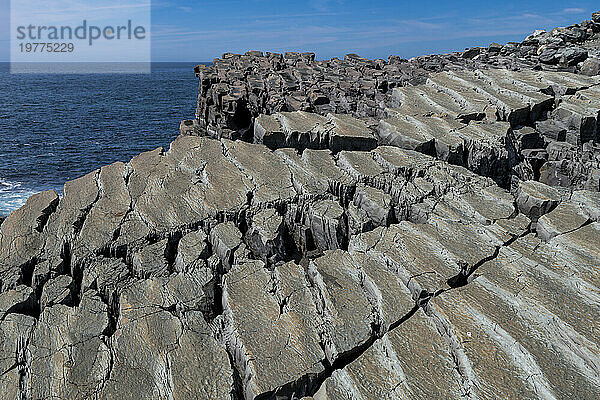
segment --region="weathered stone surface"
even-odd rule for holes
[[[561,199],[559,191],[553,188],[538,182],[532,181],[521,182],[518,189],[516,201],[520,211],[533,221],[536,222],[540,217],[549,212],[557,206]]]
[[[498,257],[480,268],[482,275],[459,291],[450,293],[447,300],[444,295],[434,300],[434,306],[443,312],[454,327],[456,335],[463,344],[466,357],[470,360],[474,378],[482,392],[489,391],[491,397],[500,392],[509,397],[511,392],[528,393],[531,398],[539,398],[542,392],[552,398],[561,398],[570,393],[580,393],[584,397],[595,397],[597,377],[592,371],[598,353],[596,345],[581,335],[589,329],[568,315],[586,308],[577,296],[572,300],[566,300],[570,305],[560,304],[567,286],[565,277],[556,281],[559,271],[528,262],[522,255],[502,250]],[[489,357],[488,345],[498,349],[498,357]],[[554,293],[555,300],[551,301],[540,292],[548,293],[549,289]],[[571,365],[559,373],[556,367],[557,363]],[[519,381],[526,385],[518,390],[515,385]],[[544,298],[543,304],[536,303],[533,298]],[[552,290],[548,288],[549,277],[553,286],[558,283]],[[506,374],[502,381],[496,381],[501,374]],[[481,298],[481,293],[488,293],[490,297]],[[480,299],[475,304],[470,301],[476,298]],[[571,353],[575,347],[580,349],[575,353]],[[462,306],[457,307],[456,302],[462,302]],[[493,369],[498,369],[499,373],[493,374]],[[528,379],[535,374],[535,380]],[[505,382],[515,382],[509,386]],[[515,376],[509,379],[508,374]]]
[[[576,204],[569,202],[561,202],[554,210],[540,217],[536,225],[537,234],[543,241],[548,241],[554,237],[560,235],[574,231],[580,228],[585,224],[590,223],[590,218],[582,212]]]
[[[212,229],[210,233],[210,241],[215,253],[220,259],[225,269],[228,270],[234,262],[234,254],[237,249],[242,243],[242,235],[238,228],[232,222],[228,222],[219,224]]]
[[[72,249],[72,256],[76,262],[80,262],[89,254],[99,250],[108,248],[118,230],[123,218],[127,213],[130,207],[131,199],[126,186],[125,178],[127,171],[124,163],[115,163],[100,169],[97,177],[98,195],[93,206],[87,213],[78,236],[73,242]]]
[[[369,127],[362,121],[347,115],[339,114],[329,114],[325,117],[312,113],[301,111],[294,112],[280,112],[273,115],[261,115],[256,119],[254,127],[254,143],[262,143],[271,148],[280,148],[284,147],[322,149],[328,148],[337,153],[342,150],[368,150],[377,147],[377,140]]]
[[[277,148],[286,147],[287,141],[287,136],[281,123],[277,117],[273,115],[259,115],[254,122],[254,130],[253,143],[262,143],[271,148]]]
[[[180,134],[183,135],[202,136],[206,135],[206,131],[202,127],[197,120],[183,120],[180,124]]]
[[[201,231],[194,232],[191,232],[183,236],[179,242],[174,267],[177,272],[186,272],[198,269],[207,268],[205,260],[209,257],[208,240],[207,235]]]
[[[431,115],[441,117],[449,116],[455,119],[466,121],[473,120],[479,120],[485,117],[485,113],[473,108],[466,104],[458,102],[454,97],[429,85],[422,85],[418,86],[410,86],[394,88],[392,94],[392,100],[390,104],[395,107],[392,111],[408,115],[419,116]]]
[[[368,60],[351,53],[342,60],[316,61],[313,53],[267,53],[225,54],[211,66],[197,66],[200,88],[197,120],[181,124],[182,133],[166,151],[160,148],[102,168],[65,185],[61,199],[53,191],[38,194],[0,223],[0,398],[17,399],[371,399],[598,398],[600,394],[600,298],[600,152],[598,148],[598,76],[586,76],[587,60],[597,59],[600,46],[595,45],[600,23],[595,20],[532,35],[524,41],[411,60]]]
[[[221,142],[204,138],[188,136],[181,136],[172,143],[169,151],[165,154],[159,150],[143,154],[133,159],[130,163],[133,169],[128,186],[135,208],[133,215],[139,215],[141,222],[151,230],[169,231],[196,224],[223,209],[236,209],[246,204],[248,191],[253,187],[251,182],[223,153]]]
[[[254,398],[263,393],[296,390],[305,393],[307,385],[311,385],[311,379],[325,370],[322,361],[326,358],[320,346],[319,331],[319,318],[302,267],[289,263],[277,268],[272,272],[268,271],[262,262],[256,261],[234,266],[226,277],[223,295],[228,340],[227,344],[241,373],[246,398]]]
[[[575,248],[584,249],[582,238],[588,244],[597,233],[592,223],[550,240],[551,244],[533,243],[525,249],[520,243],[521,238],[511,245],[512,240],[481,252],[481,262],[474,280],[467,278],[463,284],[465,288],[442,292],[426,304],[425,311],[435,321],[450,347],[458,366],[463,388],[474,395],[494,398],[498,390],[508,397],[529,393],[530,398],[539,398],[541,391],[556,398],[570,390],[580,390],[587,396],[594,392],[595,375],[589,368],[595,368],[588,357],[597,358],[596,344],[588,341],[589,333],[595,330],[572,315],[573,310],[584,313],[588,306],[582,293],[567,301],[568,306],[549,299],[565,291],[564,298],[570,298],[568,292],[582,284],[569,284],[566,275],[569,270],[558,271],[555,266],[565,262],[574,266],[582,262],[595,264],[590,257],[597,257],[597,251],[583,253]],[[388,259],[416,298],[423,298],[423,288],[428,288],[429,294],[454,272],[443,267],[455,253],[465,260],[469,250],[457,248],[451,235],[435,236],[444,250],[417,251],[400,260],[389,260],[389,254],[401,254],[412,251],[410,247],[395,247],[400,240],[405,242],[414,233],[394,231],[388,235],[385,228],[381,233],[372,232],[351,243],[351,251],[365,251],[382,260]],[[568,383],[557,377],[555,367],[557,360],[569,354],[576,340],[586,344],[577,357],[573,359],[574,370]],[[431,272],[410,269],[410,260],[417,259],[416,265],[437,265],[431,261],[422,261],[414,256],[434,253],[444,258]],[[536,309],[534,298],[544,298],[543,304],[553,310],[555,316],[546,317],[549,311]],[[543,349],[551,343],[556,352],[566,352],[551,361]],[[539,250],[548,257],[555,257],[560,254],[561,261],[544,258],[536,262],[529,258]],[[539,321],[545,318],[564,318],[555,329]],[[461,296],[476,291],[481,287],[481,291],[471,295],[460,306],[456,303]],[[524,298],[526,292],[529,300],[513,304],[512,296]],[[439,227],[435,230],[423,229],[429,237],[443,226],[431,221]],[[461,243],[482,242],[474,237],[470,240],[466,238],[459,239]],[[498,357],[489,357],[490,348],[498,348]],[[433,240],[424,238],[413,242],[430,245]],[[522,310],[526,303],[531,311],[522,311],[515,317],[514,310]],[[481,300],[488,297],[483,292],[491,293],[498,300]],[[506,311],[502,311],[499,301],[507,301]],[[566,217],[573,220],[576,216],[565,209]],[[528,379],[535,371],[539,374],[535,381]],[[551,276],[552,285],[559,284],[560,288],[548,287]],[[515,325],[512,321],[521,318],[527,319]],[[550,250],[549,246],[559,246],[560,251]],[[558,333],[566,329],[569,333],[565,337]],[[521,329],[542,329],[536,333]],[[406,322],[397,327],[399,333]],[[501,270],[511,270],[507,276]],[[437,283],[434,274],[439,276]],[[587,273],[582,276],[592,277]]]
[[[374,149],[377,145],[377,140],[369,127],[362,121],[347,115],[339,114],[328,114],[329,123],[332,127],[329,136],[329,148],[335,153],[344,150],[360,150],[362,151]]]
[[[316,304],[317,310],[323,321],[323,344],[328,360],[332,362],[367,344],[379,327],[379,316],[373,313],[372,307],[365,293],[365,289],[361,281],[360,266],[347,253],[337,250],[328,252],[326,255],[311,262],[308,268],[308,277],[316,293]]]
[[[168,275],[169,271],[169,267],[167,259],[167,252],[168,240],[163,240],[145,247],[139,251],[133,254],[132,258],[133,258],[132,262],[135,273],[139,276],[143,278],[162,276]]]
[[[246,236],[246,241],[254,254],[258,256],[265,262],[269,261],[276,262],[286,257],[285,240],[287,229],[285,226],[283,217],[277,213],[274,209],[268,209],[259,212],[252,217]]]
[[[252,187],[247,195],[247,202],[253,206],[258,206],[275,205],[288,200],[296,195],[289,172],[283,161],[270,151],[264,146],[255,144],[249,144],[239,141],[227,141],[223,140],[223,150],[227,156],[237,167],[251,183]]]
[[[212,109],[209,113],[197,113],[198,121],[219,137],[241,121],[249,127],[238,130],[237,137],[243,137],[249,130],[254,132],[254,141],[275,148],[290,146],[297,148],[329,148],[336,152],[343,150],[368,149],[375,145],[370,133],[360,133],[373,129],[380,144],[388,144],[424,152],[492,178],[503,187],[510,187],[513,176],[523,180],[539,179],[554,185],[600,190],[600,168],[597,150],[588,151],[590,142],[598,140],[598,113],[594,106],[597,95],[593,95],[599,82],[597,77],[555,71],[586,72],[577,62],[587,53],[600,55],[600,47],[589,41],[600,28],[591,20],[581,24],[533,35],[521,43],[509,43],[499,51],[480,48],[474,50],[478,55],[471,60],[454,53],[443,56],[438,60],[433,56],[404,61],[391,56],[388,61],[371,61],[355,56],[323,62],[256,55],[232,55],[215,63],[216,75],[210,67],[198,71],[202,92],[227,90],[227,84],[212,82],[215,76],[225,80],[228,73],[239,70],[239,76],[230,89],[238,94],[242,76],[248,76],[251,88],[244,93],[253,92],[255,76],[264,76],[259,81],[272,80],[272,86],[262,86],[253,96],[263,96],[260,101],[239,99],[235,111],[215,112],[221,105],[205,103],[199,96],[198,109]],[[504,121],[516,128],[526,125],[535,125],[536,144],[523,144],[521,138],[512,136]],[[550,146],[565,141],[576,146],[567,152],[568,162],[550,151]],[[355,122],[344,127],[342,137],[332,127],[332,116],[351,113],[344,118]],[[345,74],[360,81],[354,89],[338,79]],[[538,64],[538,54],[548,55],[546,64]],[[469,124],[483,119],[491,120],[484,124]],[[406,85],[407,81],[426,84],[419,86]],[[361,74],[374,76],[362,79]],[[573,47],[584,43],[585,48]],[[357,129],[357,121],[364,125]]]
[[[67,305],[73,302],[71,295],[71,287],[73,284],[73,279],[66,275],[61,275],[49,281],[44,285],[40,301],[40,308],[51,307],[56,304],[62,304]]]
[[[122,290],[128,284],[131,273],[130,266],[125,264],[121,259],[108,258],[104,259],[100,258],[89,263],[84,270],[81,285],[81,290],[85,292],[87,290],[96,288],[101,294],[108,297],[113,292]]]
[[[31,287],[19,286],[15,289],[0,293],[0,368],[2,372],[2,378],[0,382],[0,393],[7,398],[19,398],[22,392],[20,388],[21,376],[26,370],[27,344],[32,331],[37,321],[35,317],[20,312],[33,309],[35,305],[30,300],[32,293]]]
[[[593,76],[598,75],[600,74],[600,60],[595,58],[589,58],[584,61],[582,66],[581,69],[581,74],[589,76]]]
[[[232,392],[247,398],[343,396],[346,392],[368,397],[402,398],[492,396],[492,387],[506,395],[546,393],[557,398],[570,390],[594,394],[595,322],[578,321],[569,310],[591,316],[598,312],[594,292],[598,286],[598,230],[599,203],[595,192],[564,193],[536,182],[522,182],[514,195],[467,169],[409,150],[382,146],[371,152],[343,151],[335,156],[324,150],[256,152],[260,146],[190,137],[187,151],[181,142],[165,155],[175,165],[204,165],[196,149],[213,146],[239,174],[261,201],[244,201],[219,211],[226,223],[209,219],[182,224],[179,231],[149,222],[154,234],[118,243],[124,235],[127,217],[108,242],[89,254],[82,250],[78,266],[46,268],[51,277],[14,292],[3,290],[5,316],[0,325],[8,341],[3,350],[13,364],[30,351],[31,359],[7,374],[6,393],[55,394],[77,399],[96,392],[100,398],[126,398],[134,387],[137,398],[228,398]],[[324,255],[298,247],[301,256],[310,258],[299,264],[288,261],[286,231],[303,232]],[[548,366],[560,364],[562,359],[572,367],[568,383],[560,383]],[[556,317],[565,336],[539,322],[547,312],[535,307],[544,307]],[[360,211],[366,222],[355,232],[349,227],[351,214]],[[266,167],[272,158],[287,173],[277,178]],[[410,205],[423,210],[419,222],[408,222]],[[527,296],[527,305],[515,314],[513,296]],[[178,176],[177,185],[197,185],[191,174]],[[134,200],[128,215],[143,215]],[[537,234],[529,234],[531,219],[537,218]],[[558,355],[549,358],[542,351],[550,345]],[[264,161],[255,167],[246,151]],[[71,263],[68,253],[57,254],[63,263]],[[551,299],[560,294],[568,310]],[[576,343],[584,343],[573,356],[567,356]],[[429,379],[423,370],[435,371],[435,380]],[[46,259],[33,265],[42,272]],[[19,387],[24,372],[28,388]],[[19,345],[30,334],[34,341]],[[148,202],[144,212],[156,207]],[[501,358],[488,358],[491,351]],[[165,201],[159,193],[154,201]],[[52,363],[40,363],[49,356]]]
[[[335,200],[322,200],[310,205],[306,212],[306,216],[305,225],[310,227],[312,234],[312,239],[316,247],[322,250],[335,249],[341,248],[345,239],[345,235],[346,229],[344,217],[344,210]]]
[[[539,171],[545,170],[543,179],[554,184],[591,189],[598,185],[594,177],[600,176],[598,161],[587,162],[586,157],[597,158],[597,149],[590,149],[591,141],[596,141],[598,136],[598,112],[592,104],[596,104],[598,79],[581,75],[526,71],[485,70],[473,72],[455,71],[431,75],[425,86],[395,88],[389,102],[382,105],[388,118],[381,118],[375,129],[379,144],[386,144],[423,152],[454,164],[462,165],[481,175],[493,177],[502,187],[509,187],[512,175],[524,180],[534,179]],[[302,148],[309,146],[325,148],[330,130],[324,116],[314,113],[298,112],[259,116],[257,120],[270,128],[276,136],[290,129],[283,126],[294,126],[297,131],[294,140],[272,146],[291,146]],[[566,156],[570,159],[563,178],[546,177],[549,170],[558,175],[556,162]],[[565,154],[558,155],[550,149],[565,141],[576,146]],[[376,123],[372,118],[362,117],[363,123],[371,126]],[[305,136],[304,144],[299,144],[299,131]],[[523,128],[521,124],[535,124],[536,128]],[[346,150],[355,148],[347,141]],[[347,132],[353,132],[357,129],[346,127]],[[363,143],[364,151],[371,146]],[[515,132],[511,135],[511,125]]]
[[[13,288],[19,283],[24,283],[26,271],[28,264],[35,264],[35,258],[39,257],[44,238],[42,232],[50,214],[55,210],[58,203],[58,195],[54,192],[48,191],[33,196],[27,200],[26,204],[20,209],[10,214],[2,224],[0,231],[0,274],[0,291]]]
[[[355,206],[364,211],[365,215],[371,223],[371,227],[384,226],[388,226],[395,218],[393,210],[393,206],[391,196],[380,190],[362,185],[358,185],[355,193],[354,202]],[[369,227],[365,228],[370,230]]]
[[[580,207],[582,212],[589,217],[592,221],[600,222],[600,193],[596,192],[586,191],[576,191],[572,193],[570,200],[576,203]]]
[[[464,396],[465,392],[456,373],[455,361],[447,343],[439,333],[439,329],[432,320],[422,310],[418,310],[414,315],[388,334],[392,349],[400,363],[405,376],[404,383],[406,398],[424,399],[429,398],[445,398],[456,399]],[[431,372],[427,374],[421,373],[424,369]]]
[[[88,398],[100,388],[106,378],[110,362],[110,352],[102,339],[102,334],[108,323],[107,307],[101,300],[91,294],[83,296],[78,307],[72,308],[60,304],[45,308],[39,318],[38,324],[33,332],[28,350],[32,353],[29,369],[29,381],[33,383],[31,387],[31,398],[41,398],[54,396],[81,399]]]
[[[329,192],[344,198],[348,195],[350,187],[355,186],[355,181],[338,168],[333,157],[331,157],[330,152],[325,150],[306,150],[300,155],[293,149],[282,149],[276,151],[290,170],[292,182],[295,190],[300,196],[311,198]]]
[[[179,314],[186,309],[175,306],[182,296],[180,289],[175,291],[163,281],[147,280],[141,281],[124,291],[120,303],[120,318],[110,344],[113,363],[106,382],[101,394],[101,398],[165,398],[171,396],[175,398],[210,398],[223,399],[228,398],[233,380],[232,373],[226,353],[210,335],[210,331],[201,315],[194,311],[184,312],[180,318],[170,310],[180,310]],[[201,298],[202,294],[190,283],[182,283],[190,287],[185,305],[190,306],[192,297]],[[201,365],[203,368],[190,368],[191,365]],[[140,339],[144,341],[140,347]]]
[[[381,121],[377,131],[382,144],[391,145],[432,155],[438,155],[436,144],[439,143],[440,150],[439,155],[443,158],[447,161],[450,157],[458,158],[462,158],[461,147],[461,142],[454,136],[445,134],[459,127],[459,122],[453,125],[437,117],[421,119],[421,120],[407,116],[407,118],[393,118]],[[446,125],[440,129],[435,125]]]
[[[387,339],[379,339],[370,348],[355,361],[343,369],[335,371],[324,383],[314,396],[314,400],[355,398],[360,399],[372,398],[385,399],[402,399],[407,398],[406,378],[402,370],[400,362],[391,349],[391,345]]]
[[[491,108],[492,118],[497,117],[503,121],[507,121],[514,125],[522,124],[535,120],[541,111],[550,107],[552,103],[552,96],[522,88],[517,85],[503,84],[502,81],[486,79],[486,75],[460,71],[458,72],[446,72],[433,75],[428,79],[428,84],[446,93],[458,101],[478,111],[479,113],[489,115],[490,111],[485,111]]]

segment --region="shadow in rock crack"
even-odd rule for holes
[[[39,302],[37,301],[35,293],[32,293],[27,299],[23,301],[13,305],[4,312],[0,317],[0,324],[4,321],[8,315],[13,314],[19,314],[32,317],[38,319],[40,315],[40,309]]]
[[[227,350],[227,354],[229,358],[229,363],[231,367],[233,375],[233,382],[231,392],[230,391],[231,400],[243,400],[245,399],[243,387],[243,381],[239,372],[235,366],[234,360],[231,354]]]
[[[532,232],[532,224],[530,224],[526,230],[519,235],[515,235],[510,239],[500,245],[496,246],[493,254],[480,260],[470,268],[467,264],[461,266],[462,268],[461,272],[447,280],[447,285],[452,289],[463,287],[471,282],[471,276],[483,265],[496,259],[503,247],[507,247],[511,245],[517,240],[526,236]]]
[[[35,228],[38,232],[42,233],[50,217],[50,215],[54,213],[57,209],[59,202],[59,198],[55,198],[49,205],[49,206],[41,211],[41,215],[36,219],[37,225]]]
[[[307,374],[292,382],[288,383],[273,391],[261,394],[255,397],[256,400],[299,399],[308,396],[314,396],[318,391],[326,380],[331,377],[334,372],[343,369],[358,359],[379,339],[385,335],[378,335],[376,334],[380,329],[374,325],[370,338],[365,343],[342,354],[331,364],[326,360],[322,360],[326,370],[319,374]],[[421,307],[418,303],[409,312],[393,323],[389,327],[388,332],[397,328],[412,317]]]

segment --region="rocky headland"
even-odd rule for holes
[[[198,66],[199,92],[196,119],[181,122],[181,135],[165,150],[161,148],[141,154],[126,163],[117,162],[65,184],[62,198],[52,191],[37,194],[0,224],[0,397],[8,399],[460,399],[598,399],[600,395],[600,13],[587,22],[530,35],[522,42],[412,59],[367,60],[356,55],[319,62],[312,53],[225,54],[210,66]]]

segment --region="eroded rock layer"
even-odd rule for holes
[[[472,48],[465,51],[441,55],[422,56],[407,60],[391,55],[388,60],[369,60],[354,54],[347,54],[343,60],[337,59],[317,61],[314,53],[289,52],[284,54],[250,51],[242,55],[227,53],[213,61],[211,66],[200,65],[196,67],[196,74],[200,81],[196,123],[189,121],[181,127],[189,131],[202,131],[205,127],[212,134],[229,137],[243,135],[258,115],[286,111],[308,111],[325,115],[329,113],[344,113],[366,118],[383,116],[385,105],[390,100],[392,88],[422,83],[433,73],[450,70],[472,70],[494,68],[513,70],[550,70],[571,72],[591,76],[600,73],[600,19],[595,14],[592,19],[564,28],[556,28],[549,32],[536,31],[522,42],[503,45],[493,43],[487,48]]]
[[[376,117],[327,112],[323,115],[315,112],[299,111],[278,111],[271,114],[259,114],[252,122],[250,131],[238,131],[238,137],[251,142],[264,144],[272,149],[285,147],[299,149],[329,149],[335,153],[345,150],[370,150],[379,145],[390,145],[421,152],[456,165],[464,166],[481,175],[492,177],[501,187],[509,188],[515,176],[522,180],[537,180],[549,185],[598,191],[600,187],[600,151],[598,147],[600,120],[600,78],[561,72],[514,71],[491,69],[474,71],[462,70],[431,74],[422,85],[398,87],[389,90],[388,100],[380,104]],[[209,135],[199,127],[196,131],[182,129],[183,134],[198,136]]]
[[[600,78],[563,71],[462,70],[426,74],[420,85],[387,87],[385,98],[370,111],[329,106],[313,91],[314,109],[258,109],[246,126],[208,134],[198,121],[182,124],[182,133],[168,148],[142,153],[126,163],[117,162],[66,184],[61,198],[53,191],[37,194],[0,224],[0,397],[10,399],[377,399],[596,399],[600,397],[600,205],[597,156]],[[315,63],[310,55],[266,56],[250,53],[248,57],[304,73],[299,63]],[[378,71],[380,63],[349,57],[345,62]],[[244,84],[261,86],[244,75]],[[371,96],[361,85],[360,96]]]
[[[143,153],[126,164],[117,163],[67,184],[61,200],[51,191],[34,196],[0,226],[2,393],[12,398],[233,398],[349,398],[458,398],[528,397],[533,398],[598,397],[600,343],[597,339],[599,309],[598,288],[600,198],[596,192],[559,190],[535,181],[520,181],[513,194],[497,186],[493,180],[421,153],[392,146],[379,146],[372,151],[344,151],[279,149],[273,152],[263,145],[182,135],[165,151]]]
[[[598,96],[597,81],[585,79],[600,74],[600,20],[595,13],[592,19],[569,27],[535,32],[520,43],[493,44],[486,48],[472,48],[463,52],[405,60],[392,56],[387,60],[369,60],[350,53],[343,59],[316,61],[314,53],[293,53],[279,54],[250,51],[243,55],[226,53],[210,66],[200,65],[195,70],[200,83],[196,120],[182,121],[182,134],[204,135],[264,143],[271,148],[286,146],[298,148],[329,148],[337,152],[342,142],[367,149],[373,143],[363,124],[374,130],[390,131],[399,125],[411,130],[396,140],[427,154],[441,153],[442,159],[467,166],[470,154],[463,149],[465,140],[447,132],[462,125],[446,121],[440,131],[439,121],[422,117],[442,115],[466,123],[492,116],[510,123],[514,136],[500,154],[479,154],[489,159],[489,164],[475,166],[485,175],[494,177],[502,187],[508,187],[511,176],[516,175],[522,180],[538,180],[550,185],[595,190],[600,186],[600,151],[597,145]],[[340,115],[361,119],[361,125],[346,129],[350,138],[339,133]],[[477,154],[489,151],[488,137],[482,139],[484,149],[474,149]],[[492,127],[491,138],[504,135],[499,128]],[[569,72],[575,75],[554,76],[555,71]],[[541,76],[531,71],[548,71]],[[396,124],[389,124],[389,118],[396,119]],[[595,82],[589,89],[585,82]],[[378,144],[388,144],[385,139]]]

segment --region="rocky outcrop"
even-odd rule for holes
[[[336,153],[343,150],[371,150],[377,147],[377,139],[373,131],[362,121],[347,115],[329,114],[325,117],[316,114],[299,111],[293,112],[279,112],[273,115],[260,115],[256,120],[254,125],[253,142],[264,144],[273,149],[289,147],[301,150],[306,148],[319,149],[329,149]]]
[[[343,60],[337,59],[317,61],[314,53],[289,53],[281,54],[250,51],[243,55],[227,53],[215,60],[211,66],[200,65],[196,66],[196,74],[200,81],[197,114],[197,123],[212,135],[229,138],[243,136],[252,131],[254,119],[261,114],[271,115],[283,111],[309,111],[325,116],[329,113],[350,114],[360,118],[383,117],[385,104],[389,102],[392,88],[423,83],[430,74],[447,70],[480,70],[489,68],[515,70],[547,70],[577,72],[587,75],[597,75],[597,67],[600,56],[600,23],[597,18],[567,27],[535,32],[520,43],[513,42],[503,45],[493,43],[487,48],[480,47],[443,55],[422,56],[407,60],[392,55],[386,60],[369,60],[354,54],[347,54]],[[199,131],[192,121],[187,121],[186,131]]]
[[[590,77],[568,73],[495,70],[477,71],[454,71],[431,74],[424,85],[394,88],[385,114],[376,125],[369,125],[365,119],[329,114],[325,117],[318,114],[301,111],[276,113],[272,115],[261,115],[256,118],[252,140],[256,143],[263,143],[272,148],[290,147],[300,150],[305,148],[328,149],[335,153],[345,150],[369,150],[379,145],[388,145],[421,152],[456,165],[464,166],[480,175],[491,177],[502,187],[510,187],[516,177],[522,180],[536,179],[550,185],[600,191],[597,144],[599,132],[600,111],[595,105],[599,91],[600,77]]]
[[[449,162],[467,166],[469,154],[464,150],[465,138],[456,138],[446,133],[461,126],[443,120],[442,136],[434,140],[437,121],[424,117],[445,115],[464,123],[490,117],[511,123],[512,129],[532,128],[536,131],[516,135],[516,152],[510,145],[499,154],[490,154],[489,144],[473,150],[477,158],[490,159],[491,165],[482,165],[480,160],[471,160],[478,173],[493,177],[503,186],[508,187],[512,174],[524,180],[535,179],[550,185],[597,190],[600,177],[597,147],[589,143],[597,141],[596,87],[588,88],[584,76],[597,76],[600,56],[600,22],[593,18],[568,27],[535,32],[520,43],[492,44],[487,48],[472,48],[460,53],[426,56],[405,60],[392,56],[387,60],[369,60],[351,53],[340,59],[317,61],[313,53],[293,53],[279,54],[250,51],[243,55],[227,53],[209,66],[199,65],[195,70],[200,82],[196,120],[182,122],[181,133],[230,138],[265,144],[272,149],[287,146],[297,148],[364,149],[373,145],[372,132],[378,131],[386,137],[378,144],[387,144],[394,140],[402,146],[434,155],[438,153]],[[547,72],[539,83],[536,76],[525,73],[514,75],[512,71],[536,71],[540,70],[578,73],[579,81],[564,79]],[[331,120],[335,115],[353,115],[352,128],[346,126],[342,137]],[[406,132],[400,138],[393,133],[400,123]],[[467,138],[466,146],[472,147],[480,144]],[[417,117],[417,121],[404,121],[404,116]]]
[[[600,78],[567,72],[494,70],[415,71],[421,85],[406,86],[385,77],[407,61],[368,61],[355,56],[322,65],[310,54],[266,55],[251,52],[244,56],[228,55],[200,73],[202,120],[181,124],[182,134],[168,148],[142,153],[126,163],[117,162],[66,184],[61,198],[51,191],[38,194],[0,223],[0,397],[26,399],[325,399],[600,398],[600,298],[600,202],[595,148],[598,137],[597,89]],[[506,46],[491,46],[486,50],[470,50],[459,57],[467,65],[481,65],[489,52],[510,59]],[[248,75],[258,64],[282,74],[265,77]],[[322,72],[324,67],[337,69],[338,79]],[[318,74],[319,85],[305,86]]]
[[[4,368],[3,393],[28,399],[53,395],[72,398],[300,398],[337,398],[347,392],[366,398],[493,396],[491,387],[509,397],[522,393],[558,399],[576,391],[584,398],[597,397],[595,318],[576,318],[576,314],[595,316],[598,306],[593,294],[597,287],[600,199],[591,191],[562,191],[537,182],[522,182],[514,195],[497,186],[494,181],[427,155],[397,147],[379,146],[372,151],[304,150],[302,155],[284,150],[269,151],[264,145],[181,135],[166,151],[145,152],[126,164],[114,164],[68,184],[61,200],[51,191],[33,197],[22,209],[10,215],[1,227],[2,335]],[[434,382],[425,372],[428,368],[437,370]],[[105,223],[97,224],[94,216],[101,215]]]

